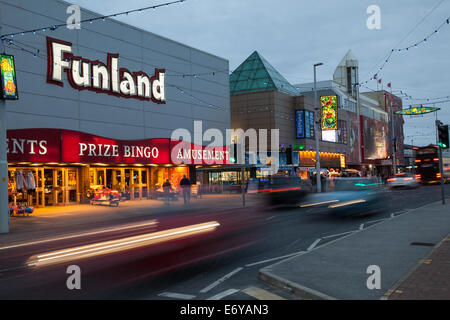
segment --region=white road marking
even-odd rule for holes
[[[157,295],[159,296],[171,298],[187,300],[191,300],[195,298],[197,296],[193,295],[183,294],[168,292],[164,292],[160,294]]]
[[[389,218],[384,218],[382,219],[374,220],[366,222],[367,224],[379,222],[383,221],[388,219]]]
[[[223,277],[201,290],[200,291],[201,293],[205,293],[209,291],[213,288],[225,281],[243,269],[243,267],[239,267]]]
[[[309,251],[316,247],[316,246],[322,239],[320,238],[316,240],[307,248],[307,251]]]
[[[361,225],[360,223],[359,230],[363,230],[364,226],[364,223],[362,223]]]
[[[233,294],[240,291],[241,290],[233,289],[229,289],[227,290],[222,292],[211,297],[205,300],[219,300],[223,299],[223,298]]]
[[[267,217],[266,221],[270,220],[276,216],[272,216],[268,218]]]
[[[257,262],[245,265],[245,267],[250,267],[261,264],[268,262],[274,261],[275,260],[279,260],[284,258],[288,258],[293,256],[298,255],[305,252],[306,251],[301,251],[299,252],[298,252],[286,255],[273,258]]]
[[[395,212],[391,214],[391,218],[393,218],[393,217],[409,212],[405,210],[403,211],[401,211]]]
[[[356,232],[356,230],[352,230],[354,231],[350,231],[338,234],[331,235],[323,237],[323,239],[331,238],[336,237],[343,235],[346,235],[347,234]]]

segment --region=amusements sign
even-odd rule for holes
[[[338,130],[337,121],[337,96],[335,95],[330,96],[324,96],[320,97],[321,115],[322,115],[321,120],[321,130]]]
[[[0,74],[2,90],[2,94],[1,98],[7,100],[18,100],[18,95],[16,78],[14,58],[12,55],[8,55],[2,54],[0,57]]]

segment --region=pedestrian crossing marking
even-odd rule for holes
[[[242,291],[242,292],[259,300],[287,300],[284,298],[279,296],[265,290],[258,288],[254,287],[250,287],[243,290]]]

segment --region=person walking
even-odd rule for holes
[[[170,192],[172,189],[172,187],[169,181],[169,179],[165,179],[167,180],[164,182],[162,187],[164,192],[166,203],[168,205],[169,205],[170,197]]]
[[[191,188],[191,184],[189,179],[185,176],[187,175],[183,175],[183,177],[180,182],[180,187],[182,190],[184,202],[184,204],[186,204],[190,203]]]

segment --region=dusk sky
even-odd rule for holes
[[[318,70],[318,80],[331,80],[335,67],[350,48],[360,62],[360,81],[366,81],[375,74],[391,49],[403,48],[419,42],[432,33],[450,16],[450,0],[340,0],[318,0],[314,1],[284,0],[279,1],[259,0],[188,0],[184,3],[116,18],[121,21],[229,60],[231,72],[254,51],[258,50],[291,84],[313,82],[313,64],[319,62],[325,63]],[[395,52],[387,65],[379,74],[385,89],[387,83],[391,81],[393,93],[405,92],[415,100],[403,100],[404,106],[423,103],[450,100],[450,71],[450,24],[445,24],[440,31],[418,47],[402,52]],[[424,145],[436,142],[435,125],[436,113],[405,119],[405,144]],[[166,1],[124,0],[93,1],[89,0],[71,0],[71,2],[101,14],[109,14],[159,4]],[[366,11],[370,5],[378,5],[381,10],[381,30],[369,30],[365,24],[369,16]],[[444,123],[450,123],[450,101],[432,105],[441,108],[436,116]],[[377,83],[375,79],[366,85],[372,89],[377,89]],[[364,92],[370,89],[362,88]]]

